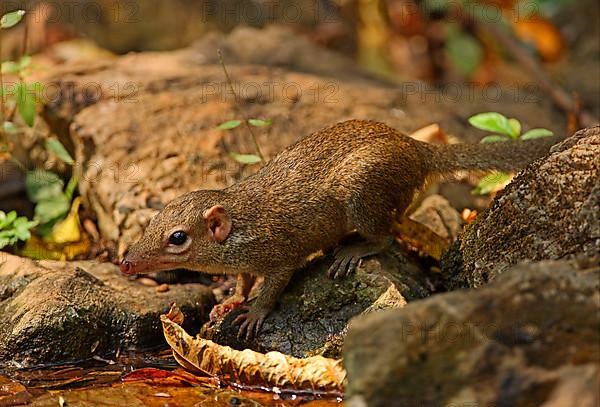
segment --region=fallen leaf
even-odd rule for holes
[[[81,240],[81,227],[78,213],[82,198],[78,197],[73,200],[69,213],[65,219],[55,225],[54,226],[51,233],[43,239],[47,242],[58,244],[73,243]]]
[[[466,208],[462,211],[461,215],[462,219],[466,222],[464,223],[470,223],[474,221],[477,215],[477,211]]]
[[[180,325],[183,320],[183,314],[174,303],[169,313],[161,316],[165,338],[172,349],[175,359],[185,368],[192,371],[220,377],[231,377],[246,384],[272,387],[289,388],[301,390],[306,389],[335,392],[342,392],[346,375],[340,360],[329,359],[321,356],[314,356],[306,358],[296,358],[277,352],[269,352],[264,354],[247,349],[243,351],[239,351],[226,346],[222,346],[198,336],[194,338],[187,334]]]
[[[410,134],[411,138],[424,142],[430,143],[447,144],[449,143],[449,137],[438,124],[431,124],[415,131]]]
[[[179,386],[185,385],[190,386],[202,384],[219,384],[210,378],[199,377],[191,374],[183,370],[169,371],[156,368],[140,368],[142,369],[137,369],[125,375],[120,380],[125,383],[134,382],[145,382],[143,383],[157,382],[162,385]]]
[[[565,48],[564,40],[558,28],[550,21],[537,15],[527,19],[518,20],[513,23],[514,29],[516,34],[521,40],[534,46],[544,61],[553,62],[557,60],[564,54]]]
[[[393,233],[398,236],[404,242],[409,244],[418,250],[439,261],[443,253],[448,249],[450,242],[442,237],[426,226],[403,215],[402,217],[394,222],[393,229]]]

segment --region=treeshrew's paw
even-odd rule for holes
[[[215,305],[210,312],[209,317],[212,322],[218,321],[222,319],[226,315],[233,310],[240,307],[244,302],[246,300],[243,296],[235,294],[228,298],[220,304]]]
[[[233,321],[233,324],[240,325],[238,333],[238,338],[243,338],[244,336],[246,340],[250,340],[258,334],[263,323],[268,313],[268,312],[257,310],[250,308],[248,312],[240,315]]]
[[[338,248],[334,253],[335,260],[329,268],[327,273],[330,278],[340,279],[346,277],[357,269],[362,259],[381,253],[384,249],[391,245],[394,239],[393,237],[386,237],[378,240],[362,242]]]
[[[350,252],[343,249],[340,249],[335,255],[335,259],[333,263],[329,268],[327,273],[330,278],[335,279],[341,279],[347,277],[351,273],[356,270],[360,262],[361,257],[354,255]]]

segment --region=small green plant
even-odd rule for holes
[[[39,169],[27,172],[25,181],[26,191],[30,200],[36,204],[34,211],[34,220],[39,224],[36,228],[36,233],[42,236],[48,235],[56,224],[65,218],[69,212],[78,180],[76,176],[71,177],[66,186],[61,178],[56,174],[52,172]],[[58,140],[51,139],[47,141],[47,148],[59,157],[63,161],[67,164],[73,165],[74,161],[67,151]]]
[[[254,135],[253,127],[262,128],[269,127],[272,123],[271,119],[248,118],[240,120],[236,119],[227,121],[221,124],[216,127],[217,130],[230,130],[238,127],[243,124],[246,126],[252,138],[256,150],[256,154],[242,154],[231,152],[229,154],[234,160],[241,164],[254,164],[264,162],[265,159],[262,153],[255,134]],[[223,59],[221,50],[217,50],[217,54],[231,92],[234,96],[237,105],[237,95],[235,91],[230,77],[224,62]]]
[[[13,121],[15,112],[17,111],[27,126],[32,127],[34,126],[37,108],[38,96],[42,85],[38,82],[26,83],[25,78],[31,63],[31,57],[27,55],[23,55],[18,61],[6,61],[1,64],[0,75],[0,124],[0,132],[14,133],[18,132],[18,128]],[[13,27],[21,21],[25,14],[25,10],[18,10],[4,15],[0,18],[0,45],[2,40],[2,31],[9,28]],[[4,74],[16,75],[19,80],[11,90],[4,83]],[[12,109],[7,109],[7,107],[12,107]],[[0,55],[2,51],[0,46]]]
[[[26,217],[18,217],[16,211],[12,211],[7,214],[0,210],[0,249],[16,244],[19,241],[27,241],[31,236],[31,229],[37,225],[37,222],[33,221],[29,221]]]
[[[236,128],[245,122],[248,126],[261,127],[269,127],[272,123],[272,119],[247,119],[245,120],[231,120],[223,123],[216,127],[219,130],[230,130]],[[261,162],[265,160],[259,155],[253,154],[242,154],[231,152],[228,154],[236,161],[241,164],[255,164]]]
[[[532,129],[521,135],[522,127],[520,121],[514,118],[509,118],[497,112],[488,112],[475,115],[469,118],[469,123],[473,126],[479,129],[499,134],[488,135],[481,140],[482,143],[499,142],[515,140],[528,140],[545,137],[554,135],[549,129],[539,128]]]
[[[0,79],[0,159],[8,159],[14,162],[26,175],[25,181],[26,191],[30,200],[36,204],[34,211],[34,220],[30,221],[24,217],[17,217],[14,211],[5,214],[0,211],[0,248],[12,245],[18,241],[30,239],[32,227],[37,236],[48,236],[55,225],[68,216],[78,179],[73,175],[65,187],[63,180],[55,173],[39,169],[29,171],[12,153],[12,144],[9,138],[34,128],[41,86],[38,82],[26,83],[26,78],[31,68],[31,57],[23,52],[23,56],[17,61],[6,61],[1,64]],[[46,139],[45,149],[71,167],[76,163],[58,139]],[[0,16],[0,55],[1,53],[1,35],[3,30],[13,27],[21,21],[26,13],[22,9]],[[14,75],[19,79],[10,90],[4,83],[4,75]],[[24,125],[14,120],[16,112],[18,113]],[[25,37],[23,44],[27,42]]]
[[[480,143],[505,142],[517,142],[552,136],[553,132],[547,129],[541,128],[534,128],[522,134],[522,126],[520,121],[514,118],[509,118],[497,112],[488,112],[475,115],[469,118],[469,123],[476,128],[494,133],[483,138]],[[475,189],[472,192],[477,195],[483,195],[498,191],[508,184],[512,178],[511,174],[500,172],[494,172],[482,178]]]

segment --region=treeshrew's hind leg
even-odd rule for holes
[[[328,277],[338,279],[344,278],[355,270],[358,266],[360,261],[364,258],[375,255],[380,253],[390,246],[394,239],[391,235],[383,238],[374,240],[370,240],[349,245],[340,247],[334,252],[334,261],[328,270]]]

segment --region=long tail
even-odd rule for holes
[[[511,171],[521,169],[534,160],[547,154],[552,146],[565,138],[558,136],[554,136],[526,141],[501,142],[480,144],[460,144],[440,145],[426,144],[426,148],[431,156],[429,163],[431,172],[441,174],[461,170],[490,170]]]

